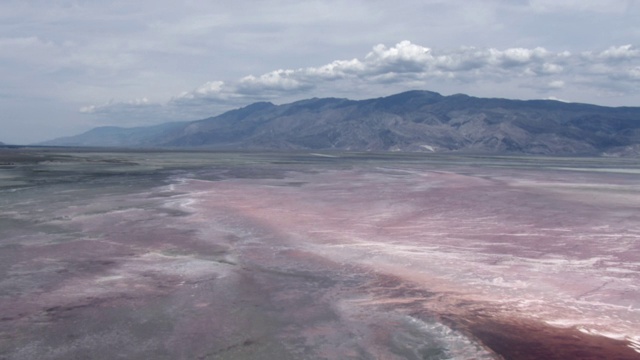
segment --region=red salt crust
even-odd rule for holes
[[[640,359],[640,354],[631,348],[629,342],[601,336],[586,334],[574,327],[566,328],[555,327],[536,320],[500,314],[501,310],[483,301],[478,301],[459,299],[453,294],[439,294],[420,291],[412,283],[401,282],[400,278],[388,275],[378,275],[376,281],[368,285],[378,297],[377,301],[384,307],[382,299],[390,299],[390,308],[405,308],[415,317],[435,318],[452,328],[476,340],[489,350],[507,360],[526,360],[530,359],[561,360],[575,359],[586,360],[596,359],[619,360]],[[423,299],[405,303],[393,300],[412,298]],[[443,308],[441,304],[449,304]]]
[[[625,360],[640,359],[640,354],[632,349],[627,341],[613,339],[602,336],[596,336],[583,333],[575,328],[559,328],[532,321],[514,320],[497,321],[493,319],[479,319],[471,319],[472,324],[468,326],[469,332],[486,346],[506,359],[520,359],[524,360],[531,359],[544,359],[548,360],[557,359],[580,359],[584,360],[597,359]]]

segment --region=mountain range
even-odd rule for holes
[[[358,101],[340,98],[314,98],[281,105],[264,101],[198,121],[168,123],[154,126],[129,128],[113,127],[99,127],[79,135],[51,140],[38,145],[75,146],[109,146],[143,148],[189,148],[280,150],[311,149],[315,150],[460,152],[475,153],[569,155],[611,155],[620,156],[640,154],[640,107],[609,107],[549,100],[514,100],[494,98],[479,98],[461,94],[446,96],[433,92],[416,90],[385,97]]]

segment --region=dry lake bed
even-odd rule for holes
[[[192,152],[0,148],[0,359],[640,359],[640,163],[639,159],[587,158],[504,157],[427,154]]]

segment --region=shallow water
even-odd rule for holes
[[[161,152],[38,150],[3,152],[0,170],[0,359],[138,358],[177,359],[327,359],[614,358],[640,358],[640,163],[634,159],[506,157],[416,154]]]

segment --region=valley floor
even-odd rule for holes
[[[454,155],[322,153],[147,152],[13,149],[0,154],[0,359],[427,359],[640,359],[640,162],[634,159],[582,158],[499,157]]]

